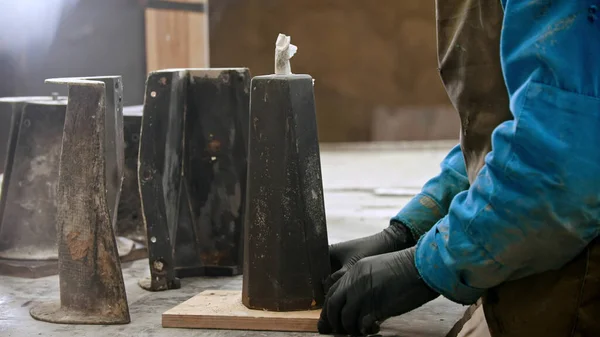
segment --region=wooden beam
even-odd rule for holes
[[[149,8],[145,9],[146,23],[146,60],[148,72],[169,68],[196,68],[209,67],[209,39],[208,16],[208,0],[176,0],[177,2],[194,3],[204,3],[206,10],[202,12]]]

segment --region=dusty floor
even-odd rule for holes
[[[331,243],[371,234],[385,227],[391,216],[404,205],[426,180],[439,172],[439,163],[452,143],[429,143],[322,146],[322,164],[329,235]],[[146,336],[150,337],[171,336],[219,336],[281,336],[296,335],[308,336],[312,334],[297,334],[268,332],[162,329],[160,314],[206,289],[241,289],[241,277],[227,278],[199,278],[183,279],[181,289],[157,293],[147,292],[138,287],[137,281],[148,275],[147,259],[123,265],[131,319],[131,324],[116,326],[90,326],[56,325],[34,321],[29,314],[29,309],[38,302],[58,299],[58,278],[54,276],[33,280],[22,279],[0,276],[0,336],[74,336],[89,337]],[[465,308],[441,297],[423,307],[386,323],[381,334],[388,335],[417,337],[422,336],[442,337],[462,314]]]

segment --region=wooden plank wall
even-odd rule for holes
[[[147,71],[149,72],[161,69],[172,68],[196,68],[209,67],[209,40],[208,9],[203,13],[174,10],[148,8],[145,13]],[[198,3],[204,3],[208,7],[208,0],[176,0],[177,2]]]

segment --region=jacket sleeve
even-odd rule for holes
[[[448,214],[418,241],[415,261],[419,272],[428,285],[450,299],[463,304],[474,303],[485,290],[504,282],[551,270],[559,269],[581,252],[598,235],[600,216],[600,96],[600,46],[589,41],[600,41],[600,19],[590,24],[589,10],[596,1],[558,1],[547,7],[544,2],[534,3],[523,0],[506,0],[501,59],[514,120],[501,124],[492,135],[492,151],[486,158],[485,164],[468,190],[457,194],[450,206]]]
[[[469,186],[469,182],[467,177],[464,159],[460,146],[456,145],[443,160],[441,164],[441,173],[427,182],[420,193],[413,198],[396,216],[392,218],[392,222],[396,221],[402,223],[410,229],[413,236],[416,240],[436,224],[439,220],[447,214],[450,203],[454,196],[460,192],[466,190]]]

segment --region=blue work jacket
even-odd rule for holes
[[[599,234],[600,214],[600,0],[506,0],[502,2],[505,12],[501,41],[501,63],[510,100],[510,109],[515,119],[499,125],[492,134],[492,151],[486,156],[485,164],[470,186],[467,178],[464,160],[459,145],[451,150],[441,165],[441,173],[426,184],[421,191],[394,219],[406,224],[418,240],[415,262],[418,270],[428,285],[453,301],[465,304],[473,303],[488,289],[504,282],[560,268],[575,257]]]

